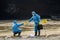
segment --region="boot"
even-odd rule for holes
[[[15,36],[15,32],[14,35],[12,36]]]
[[[16,36],[17,33],[12,34],[15,36]]]
[[[37,32],[35,32],[35,36],[37,36]]]
[[[38,36],[40,36],[40,32],[38,32]]]
[[[22,37],[20,36],[21,32],[20,31],[18,34],[18,37]]]

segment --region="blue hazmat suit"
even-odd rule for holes
[[[22,24],[18,24],[17,25],[16,20],[14,20],[14,23],[12,27],[12,32],[14,33],[18,32],[22,32],[23,31],[19,28],[17,27],[24,25]]]
[[[41,31],[37,29],[38,24],[40,21],[40,16],[38,14],[37,15],[35,11],[32,11],[33,16],[29,19],[29,23],[30,22],[33,20],[35,25],[34,26],[34,31],[37,32],[38,31],[39,32]]]

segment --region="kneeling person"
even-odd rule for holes
[[[20,35],[22,31],[22,30],[17,27],[24,25],[22,24],[24,23],[20,24],[17,24],[16,20],[14,20],[14,23],[12,27],[12,30],[14,37],[17,33],[19,37]]]

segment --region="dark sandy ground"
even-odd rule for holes
[[[21,34],[22,37],[20,38],[20,37],[12,37],[13,36],[13,33],[11,32],[11,26],[12,26],[12,23],[13,21],[11,21],[9,20],[9,21],[6,20],[6,21],[0,21],[0,40],[60,40],[60,21],[48,21],[47,25],[46,26],[44,26],[44,29],[41,30],[41,36],[39,37],[28,38],[30,34],[34,34],[34,31],[33,30],[34,27],[23,27],[23,32]],[[18,23],[22,22],[22,21],[18,21]],[[31,29],[31,30],[28,30],[28,29]],[[31,23],[31,25],[30,26],[33,24]],[[28,30],[28,31],[27,30]]]

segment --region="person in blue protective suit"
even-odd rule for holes
[[[22,30],[17,27],[24,25],[22,24],[24,23],[18,24],[17,23],[15,19],[14,22],[14,23],[12,27],[12,30],[14,37],[17,33],[19,37],[20,35],[22,31]]]
[[[35,25],[34,26],[35,36],[37,36],[37,32],[38,32],[38,36],[40,36],[40,28],[39,30],[38,25],[40,21],[40,16],[38,14],[37,15],[35,11],[32,11],[32,15],[33,15],[29,20],[30,23],[33,19]]]

